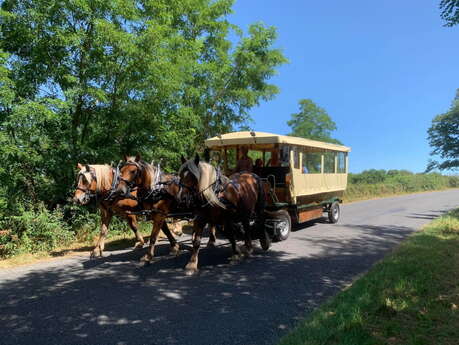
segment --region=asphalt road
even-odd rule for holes
[[[151,265],[145,265],[137,260],[146,252],[128,250],[108,252],[105,258],[90,261],[88,254],[38,263],[33,265],[0,271],[0,344],[188,344],[242,344],[273,344],[300,319],[367,270],[408,235],[442,213],[458,205],[459,190],[443,191],[360,202],[342,206],[342,214],[339,224],[316,223],[308,225],[292,233],[287,241],[274,244],[272,250],[266,253],[256,249],[254,256],[237,264],[229,264],[230,247],[221,239],[217,248],[201,250],[199,275],[190,277],[185,275],[183,269],[189,256],[187,251],[175,259],[166,255],[168,246],[164,241],[158,247],[160,256]],[[183,238],[182,245],[190,245],[189,238]]]

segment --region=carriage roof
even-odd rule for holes
[[[239,132],[234,132],[221,135],[205,140],[205,145],[210,148],[225,146],[240,145],[272,144],[282,144],[303,146],[343,152],[351,152],[350,148],[345,146],[307,139],[303,138],[273,134],[272,133],[260,132],[241,131]]]

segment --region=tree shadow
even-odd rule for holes
[[[413,230],[409,228],[361,225],[359,229],[363,235],[349,240],[302,238],[291,244],[315,248],[314,254],[283,250],[288,247],[285,242],[276,243],[270,251],[264,252],[258,247],[252,256],[236,264],[229,263],[230,249],[225,243],[214,249],[203,249],[200,254],[200,273],[190,277],[185,275],[183,269],[189,257],[189,252],[172,258],[168,254],[168,244],[162,242],[157,247],[159,256],[148,266],[138,261],[144,251],[117,253],[102,259],[47,269],[31,269],[9,277],[8,272],[0,274],[0,299],[5,302],[0,306],[0,337],[2,344],[89,344],[273,344],[301,318],[351,282],[358,275],[367,270]]]
[[[417,219],[421,219],[432,220],[437,218],[441,216],[450,211],[451,210],[432,210],[425,213],[413,213],[407,216],[409,218]]]

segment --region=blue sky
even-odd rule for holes
[[[459,26],[452,28],[443,27],[438,8],[439,0],[385,0],[379,1],[357,0],[353,1],[331,0],[327,1],[295,0],[238,0],[235,5],[230,21],[246,30],[250,23],[259,21],[275,26],[278,32],[277,47],[281,48],[290,62],[279,69],[279,74],[271,80],[282,90],[274,100],[262,104],[251,113],[255,122],[252,126],[255,130],[285,134],[290,132],[286,122],[298,108],[298,99],[309,98],[328,111],[338,128],[334,136],[352,148],[350,159],[350,170],[355,173],[369,168],[386,169],[406,169],[417,172],[423,172],[429,159],[430,149],[427,140],[427,131],[434,116],[449,109],[459,83]]]

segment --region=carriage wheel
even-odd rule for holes
[[[331,224],[332,222],[333,224],[338,222],[340,215],[340,210],[339,203],[336,201],[332,203],[328,211],[328,218]]]
[[[282,241],[286,240],[289,236],[291,231],[291,218],[287,210],[281,210],[276,214],[275,218],[278,222],[276,228],[276,232],[274,237],[275,241]]]

